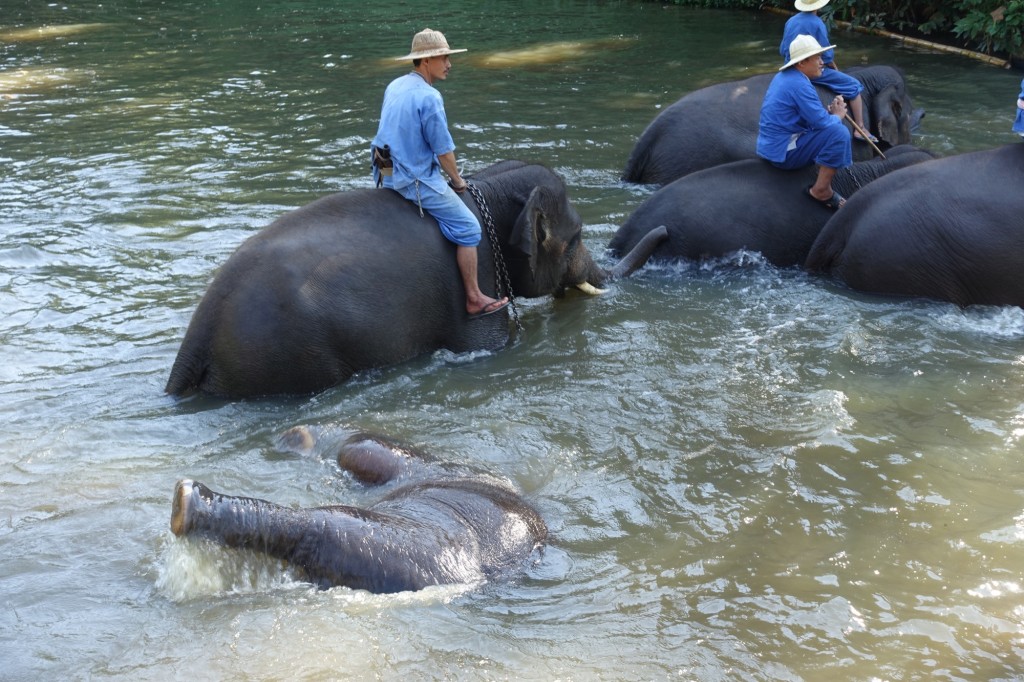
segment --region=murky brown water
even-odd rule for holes
[[[384,89],[414,30],[430,25],[468,49],[442,87],[462,159],[470,171],[508,157],[544,162],[565,176],[596,255],[647,191],[617,182],[632,143],[658,110],[695,87],[775,69],[783,18],[767,14],[686,10],[632,2],[454,2],[430,13],[413,5],[295,2],[209,3],[142,0],[84,6],[20,2],[0,8],[0,475],[0,656],[3,679],[435,679],[1011,679],[1024,677],[1024,465],[1024,312],[860,297],[804,275],[756,264],[648,268],[599,299],[536,300],[522,305],[526,337],[501,354],[426,357],[310,398],[240,403],[170,400],[161,391],[189,317],[214,271],[243,239],[282,212],[331,191],[368,185],[365,154]],[[186,547],[172,538],[168,525],[173,482],[187,475],[224,490],[300,505],[366,500],[370,494],[340,478],[328,456],[299,457],[273,449],[275,434],[298,423],[381,431],[451,459],[472,462],[518,485],[546,517],[554,536],[542,562],[511,583],[383,597],[342,589],[317,592],[253,557]],[[844,62],[895,63],[908,71],[915,102],[929,110],[919,142],[944,154],[1007,143],[1019,76],[958,57],[909,50],[875,37],[836,35]]]

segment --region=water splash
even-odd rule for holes
[[[156,582],[158,591],[173,602],[181,602],[216,594],[240,594],[292,588],[301,585],[308,588],[308,583],[299,582],[282,561],[269,558],[254,552],[224,549],[208,541],[187,539],[172,539],[165,544],[160,555],[158,576]]]
[[[483,581],[482,577],[459,584],[432,586],[416,591],[382,594],[342,587],[320,590],[298,578],[286,563],[252,551],[227,549],[208,541],[188,538],[169,538],[160,551],[156,584],[157,591],[172,602],[181,603],[212,596],[240,595],[288,591],[304,591],[324,595],[333,601],[340,602],[348,609],[378,610],[382,605],[401,606],[416,604],[449,603],[456,598],[472,590],[479,588]]]
[[[962,310],[958,309],[954,310],[945,309],[932,317],[939,327],[948,331],[959,331],[1000,338],[1017,339],[1024,338],[1024,308],[1006,306],[973,306]]]

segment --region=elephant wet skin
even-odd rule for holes
[[[630,154],[622,177],[627,183],[665,184],[690,173],[733,161],[755,157],[761,103],[774,72],[742,80],[716,84],[689,93],[661,112],[644,130]],[[883,148],[910,143],[913,129],[924,115],[922,111],[913,109],[903,73],[891,66],[852,67],[845,72],[862,82],[864,89],[861,95],[866,127],[879,138]],[[870,159],[875,153],[867,143],[854,141],[854,161]],[[821,86],[815,86],[824,105],[836,95]]]
[[[198,391],[231,398],[311,393],[336,385],[358,371],[387,366],[444,348],[456,352],[501,348],[509,339],[508,310],[473,320],[465,313],[465,295],[452,244],[445,239],[430,216],[421,216],[415,204],[388,189],[366,189],[333,194],[287,214],[244,242],[220,269],[193,315],[165,387],[168,394],[183,395]],[[563,180],[543,166],[506,160],[470,177],[493,216],[494,230],[515,296],[538,297],[577,287],[593,292],[611,278],[625,276],[643,264],[656,243],[657,235],[608,271],[598,266],[582,243],[582,222],[569,200]],[[495,282],[495,257],[487,237],[479,245],[479,279],[485,291]],[[480,215],[469,192],[462,198]]]
[[[801,266],[818,234],[834,213],[804,193],[816,177],[816,169],[812,167],[794,171],[782,170],[761,159],[750,159],[725,164],[686,175],[657,190],[630,215],[611,240],[609,248],[613,254],[628,252],[654,227],[663,225],[669,235],[652,254],[651,259],[660,261],[714,259],[740,250],[757,251],[769,262],[780,267]],[[897,169],[933,159],[932,154],[909,145],[891,148],[885,160],[880,158],[856,163],[836,174],[832,185],[847,198],[878,178]]]
[[[816,239],[804,264],[809,271],[830,275],[855,290],[877,294],[930,298],[960,305],[1024,305],[1024,143],[1017,142],[1000,148],[951,156],[897,171],[867,186],[827,223]]]
[[[265,500],[221,494],[194,480],[180,480],[176,485],[172,502],[171,528],[174,535],[209,540],[226,547],[252,550],[287,562],[301,577],[324,589],[339,586],[384,593],[417,590],[433,585],[466,584],[498,578],[520,568],[546,541],[547,529],[543,519],[514,489],[487,475],[452,471],[440,463],[427,461],[411,450],[378,436],[357,433],[340,446],[337,463],[361,483],[379,485],[400,482],[396,488],[366,507],[336,505],[304,509],[278,505]]]

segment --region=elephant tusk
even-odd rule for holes
[[[607,289],[600,289],[596,287],[585,281],[575,286],[584,293],[594,296],[601,295],[607,292]]]

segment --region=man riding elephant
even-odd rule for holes
[[[484,294],[479,287],[477,248],[481,238],[481,227],[475,216],[456,194],[464,192],[468,187],[457,169],[454,141],[449,131],[442,97],[432,83],[446,79],[451,68],[449,55],[467,51],[463,49],[451,49],[442,33],[428,28],[413,36],[411,52],[397,60],[412,60],[413,71],[390,82],[385,92],[378,131],[374,139],[374,177],[377,184],[398,192],[434,217],[445,237],[457,245],[456,258],[466,291],[466,311],[472,318],[496,313],[510,303],[508,298],[495,299]],[[450,185],[441,177],[442,170],[449,176]]]
[[[834,211],[845,203],[845,198],[832,188],[832,179],[838,169],[850,166],[853,162],[850,132],[843,123],[848,108],[842,97],[837,95],[827,107],[823,107],[811,81],[822,74],[823,64],[821,54],[836,46],[823,47],[810,35],[799,35],[790,44],[790,60],[781,67],[769,86],[762,104],[757,142],[757,154],[779,168],[792,171],[817,162],[818,172],[815,182],[806,189],[807,195]]]
[[[816,176],[816,169],[810,166],[794,171],[778,169],[760,159],[746,159],[713,167],[684,176],[655,191],[634,210],[618,230],[607,246],[612,255],[627,253],[656,228],[667,230],[668,238],[662,241],[651,256],[651,261],[714,260],[740,251],[757,252],[766,261],[780,267],[798,266],[803,263],[818,234],[834,215],[832,211],[801,199],[777,201],[777,197],[797,197]],[[935,155],[910,145],[900,145],[890,149],[885,158],[860,161],[836,173],[832,181],[838,192],[848,197],[898,169],[932,160]]]
[[[183,397],[197,391],[230,398],[313,393],[341,383],[357,372],[393,365],[443,348],[456,353],[500,349],[509,339],[508,309],[475,321],[467,316],[465,288],[456,263],[455,246],[413,204],[395,192],[366,188],[332,194],[285,214],[246,240],[220,268],[192,316],[166,385],[166,392]],[[479,171],[471,178],[482,206],[487,207],[494,238],[481,241],[480,275],[487,281],[495,277],[499,256],[512,291],[525,298],[562,294],[569,286],[594,294],[611,278],[625,276],[642,266],[665,232],[652,232],[650,238],[608,271],[596,264],[582,241],[582,222],[568,196],[564,181],[545,166],[508,160]]]
[[[644,129],[630,153],[622,175],[624,181],[634,183],[667,184],[678,178],[704,169],[742,159],[755,158],[760,110],[767,88],[775,74],[768,73],[739,80],[718,83],[692,91],[661,111]],[[877,137],[879,149],[911,143],[913,131],[923,117],[925,111],[915,107],[909,94],[906,78],[901,70],[889,65],[852,66],[845,72],[862,84],[864,130]],[[878,155],[870,144],[854,144],[853,150],[854,161],[864,161]],[[815,89],[823,106],[836,96],[824,86],[815,85]]]
[[[790,44],[800,35],[811,35],[820,45],[828,45],[830,41],[827,26],[818,15],[818,10],[828,4],[829,0],[795,0],[794,6],[797,11],[785,24],[780,49],[783,61],[787,62],[791,59]],[[861,82],[839,70],[834,59],[834,50],[830,48],[821,54],[824,67],[821,74],[811,80],[816,85],[821,85],[842,96],[848,101],[853,120],[861,130],[868,131],[864,120],[862,92],[864,88]],[[854,131],[853,138],[874,143],[880,141],[869,133],[867,138],[858,131]]]

